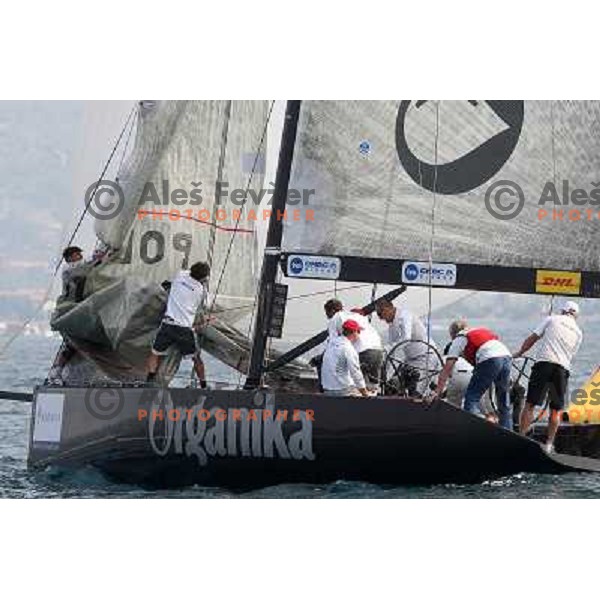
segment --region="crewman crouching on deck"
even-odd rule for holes
[[[329,340],[323,358],[321,370],[321,385],[326,394],[341,396],[367,396],[371,395],[367,389],[365,379],[360,367],[359,356],[353,344],[360,335],[362,329],[355,319],[348,319],[343,322],[341,334]]]
[[[201,388],[206,388],[205,371],[204,365],[200,353],[200,348],[194,328],[198,315],[204,310],[207,297],[207,283],[210,271],[208,264],[203,262],[197,262],[191,266],[189,272],[181,271],[173,281],[170,287],[165,315],[153,343],[152,352],[147,361],[147,381],[152,384],[155,380],[162,356],[168,354],[170,347],[175,346],[184,357],[189,356],[193,357],[194,369]]]
[[[470,382],[465,393],[464,410],[476,414],[481,414],[480,401],[484,393],[493,385],[495,386],[500,425],[507,429],[512,430],[512,410],[510,402],[510,391],[511,353],[494,332],[485,328],[469,328],[467,323],[463,318],[450,323],[449,334],[453,341],[448,351],[444,367],[439,377],[435,393],[435,397],[440,397],[459,357],[463,357],[474,367]]]
[[[547,452],[554,452],[554,441],[560,422],[565,403],[568,381],[572,361],[580,346],[582,339],[582,333],[576,321],[580,311],[577,303],[573,301],[566,301],[559,315],[552,315],[545,318],[524,341],[519,351],[514,354],[515,359],[521,357],[541,339],[541,343],[537,355],[537,360],[531,371],[525,405],[520,420],[520,432],[525,435],[533,422],[535,406],[543,405],[547,394],[549,398],[550,417],[545,448]]]
[[[360,309],[353,309],[349,312],[345,310],[341,301],[335,297],[325,302],[324,309],[327,320],[327,329],[328,333],[327,344],[342,334],[342,324],[349,319],[355,320],[362,328],[361,332],[353,344],[359,356],[360,366],[369,389],[377,389],[379,385],[381,369],[383,362],[383,347],[380,335]],[[311,359],[310,364],[317,369],[319,380],[321,380],[321,366],[324,355],[317,355]]]
[[[328,321],[328,343],[342,334],[342,325],[348,319],[356,321],[361,327],[360,335],[352,342],[358,354],[361,369],[369,387],[377,388],[379,384],[380,374],[383,361],[383,347],[380,335],[363,314],[360,309],[353,309],[349,312],[344,310],[342,302],[337,299],[330,299],[325,303],[324,308]]]

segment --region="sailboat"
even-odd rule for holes
[[[571,188],[589,187],[600,159],[600,142],[594,131],[600,112],[599,102],[476,101],[458,102],[410,101],[291,101],[287,102],[272,200],[269,206],[269,225],[260,265],[251,210],[258,210],[263,181],[264,140],[272,104],[253,101],[164,102],[139,103],[134,148],[118,175],[121,205],[117,214],[96,216],[96,232],[106,255],[86,272],[83,298],[59,304],[52,325],[76,348],[81,370],[61,385],[45,384],[34,390],[28,464],[32,468],[94,466],[114,480],[149,486],[181,486],[200,482],[242,487],[294,481],[321,482],[343,479],[396,483],[477,481],[525,471],[545,473],[600,470],[600,431],[594,424],[564,425],[557,441],[558,454],[547,455],[539,444],[444,402],[402,395],[381,395],[375,398],[331,397],[319,393],[315,376],[303,357],[327,337],[321,331],[290,350],[274,348],[285,323],[287,288],[281,279],[394,285],[384,297],[395,300],[409,288],[476,290],[594,297],[600,295],[600,263],[596,222],[580,220],[576,229],[563,221],[541,218],[538,200],[547,182],[559,183],[568,175]],[[212,265],[210,322],[203,331],[203,349],[240,373],[240,385],[227,389],[169,386],[180,357],[173,355],[162,366],[160,387],[144,386],[144,364],[168,295],[161,284],[199,259]],[[224,184],[241,192],[238,205],[224,199]],[[501,202],[497,193],[503,189],[511,202]],[[204,202],[196,207],[190,186]],[[362,308],[367,315],[375,308],[371,301]]]

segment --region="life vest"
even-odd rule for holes
[[[480,347],[489,341],[499,339],[497,335],[489,329],[483,328],[475,328],[459,334],[465,336],[467,340],[467,344],[463,352],[463,356],[470,364],[475,365],[476,361],[476,353]]]

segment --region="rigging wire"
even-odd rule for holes
[[[132,108],[118,137],[109,156],[90,196],[90,197],[85,206],[66,245],[67,247],[71,245],[75,237],[78,232],[99,187],[108,169],[132,118],[137,111],[139,105],[135,104]],[[61,256],[56,266],[53,276],[56,276],[64,259]]]
[[[220,195],[221,188],[223,181],[223,173],[228,142],[229,128],[231,115],[232,101],[228,99],[225,109],[224,121],[222,130],[221,145],[215,185],[215,205],[217,205]],[[211,227],[207,252],[207,264],[212,268],[214,249],[216,238],[216,232],[217,228],[216,219],[216,209],[212,214]]]
[[[256,169],[261,150],[264,145],[270,120],[272,115],[275,101],[273,100],[270,105],[261,136],[254,158],[253,166],[249,175],[242,202],[241,209],[238,213],[234,228],[229,243],[225,256],[219,278],[213,296],[212,302],[208,312],[208,316],[213,314],[217,296],[222,283],[230,255],[232,250],[235,237],[239,229],[242,213],[246,205],[248,198],[248,194]],[[257,292],[255,297],[254,308],[256,305]]]
[[[6,341],[0,348],[0,357],[2,357],[5,353],[22,334],[37,316],[44,306],[49,300],[53,290],[56,276],[63,261],[62,254],[60,256],[47,288],[41,300],[30,315],[23,321],[21,325]],[[81,225],[100,183],[107,171],[130,121],[132,117],[137,111],[138,106],[136,103],[132,108],[118,137],[91,196],[79,218],[74,230],[69,238],[66,247],[71,245]],[[128,137],[128,141],[131,134],[131,129]],[[123,160],[125,154],[123,154],[121,161]]]
[[[314,292],[292,296],[287,298],[287,302],[294,300],[302,299],[320,295],[330,295],[330,290],[326,290],[324,291]],[[255,302],[251,304],[242,305],[231,308],[216,309],[214,314],[221,314],[227,312],[229,312],[246,309],[255,306]],[[343,292],[355,289],[359,289],[366,288],[370,287],[370,284],[359,284],[357,285],[349,286],[338,289],[338,292]]]
[[[135,118],[131,120],[128,134],[125,143],[121,157],[116,171],[117,175],[121,170],[125,160],[131,137],[139,118],[139,107],[135,114]]]
[[[552,159],[553,179],[553,183],[556,190],[557,177],[556,158],[555,135],[555,126],[554,105],[554,101],[550,100],[550,105],[551,133],[551,153]],[[554,306],[555,295],[553,294],[550,299],[549,308],[549,315],[552,315],[553,310]]]

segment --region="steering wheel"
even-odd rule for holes
[[[409,397],[420,397],[426,392],[426,388],[435,380],[442,369],[444,362],[442,356],[434,345],[422,340],[404,340],[395,345],[387,353],[382,368],[380,380],[383,395],[397,395]],[[422,347],[422,352],[407,361],[405,354],[405,348],[408,343],[412,345],[418,345]]]

